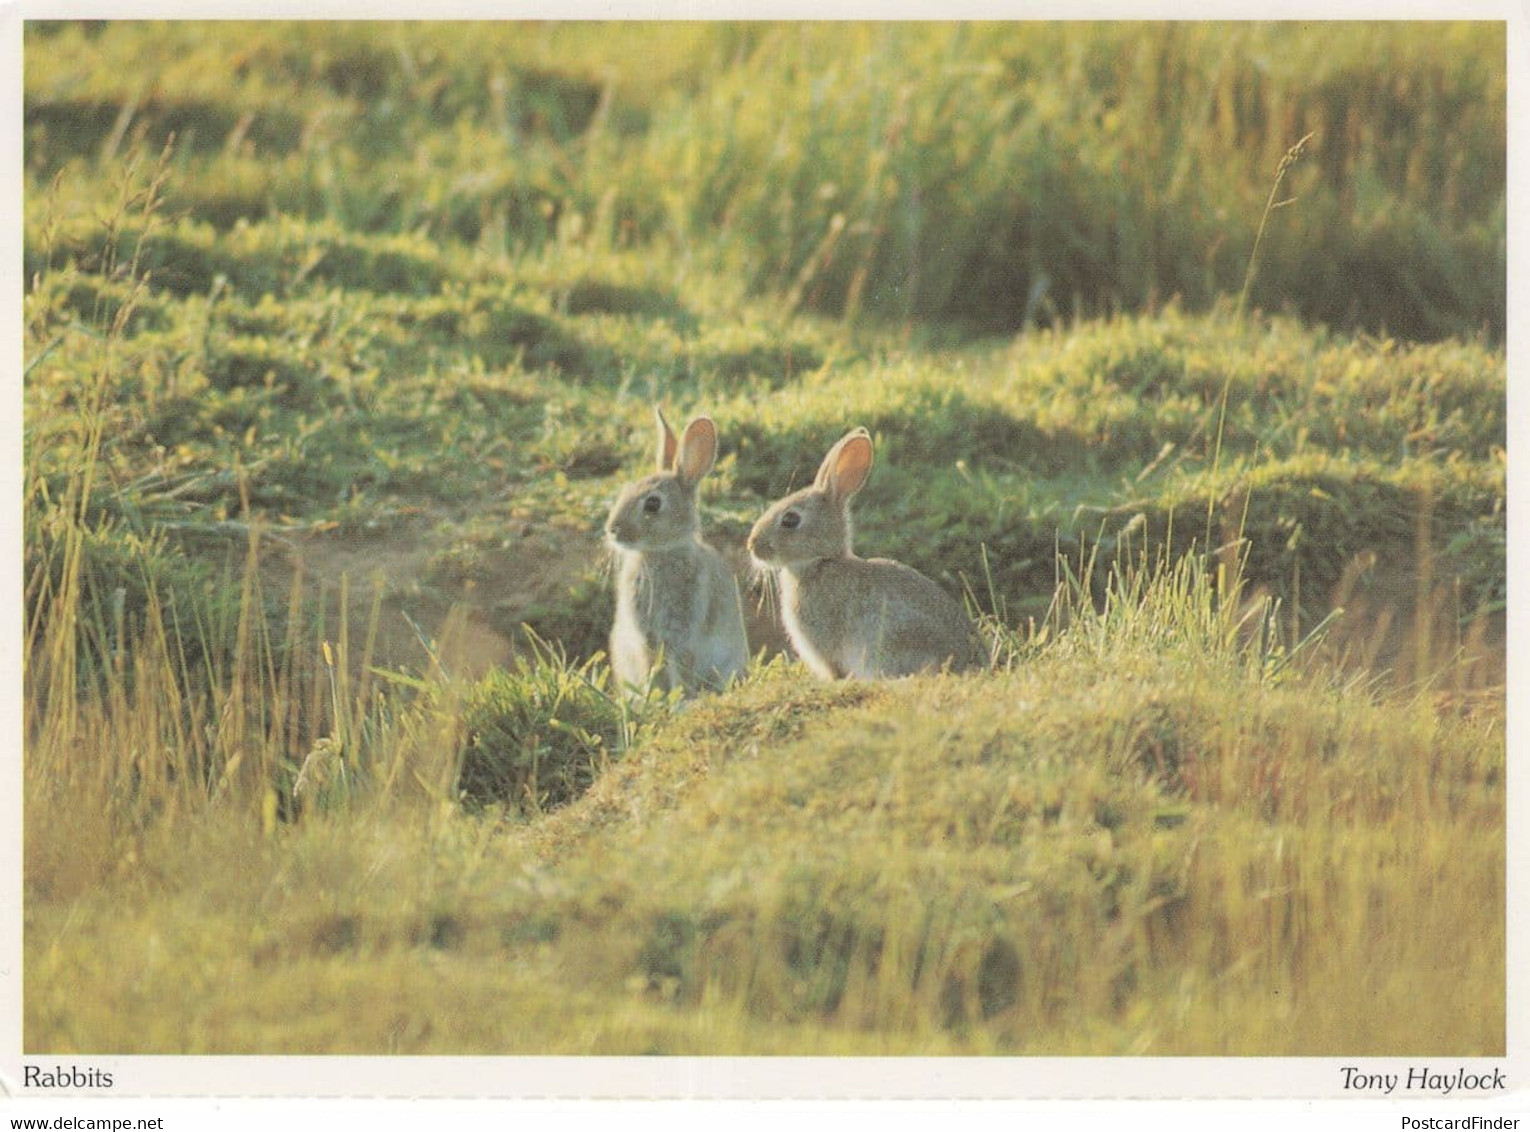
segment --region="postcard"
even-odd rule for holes
[[[447,10],[427,21],[388,9],[75,11],[21,4],[5,14],[14,168],[6,201],[12,311],[14,647],[6,763],[0,1071],[7,1106],[187,1098],[359,1098],[1346,1101],[1403,1116],[1513,1120],[1526,1113],[1523,746],[1508,487],[1523,406],[1508,394],[1520,249],[1509,74],[1523,78],[1524,12],[1498,5],[1377,20],[1370,12],[958,11]]]

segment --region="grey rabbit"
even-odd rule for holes
[[[637,692],[653,684],[665,690],[680,688],[687,697],[703,689],[719,689],[744,672],[749,658],[741,600],[735,576],[721,555],[701,539],[697,487],[716,461],[717,433],[714,423],[704,415],[691,421],[678,441],[658,407],[654,408],[658,432],[657,472],[624,487],[605,522],[606,539],[620,560],[616,580],[616,610],[610,641],[611,665],[619,684]]]

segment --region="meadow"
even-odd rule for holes
[[[24,1047],[28,1053],[455,1053],[1310,1055],[1502,1055],[1505,1041],[1505,44],[1502,24],[1068,24],[264,24],[28,23],[25,35]],[[969,603],[991,651],[990,672],[879,683],[817,683],[788,654],[742,548],[750,524],[855,423],[872,431],[879,462],[857,505],[857,549],[911,563]],[[604,658],[613,600],[600,527],[616,490],[652,463],[651,406],[715,418],[723,455],[702,496],[705,530],[743,579],[756,662],[739,686],[689,704],[615,696]],[[1451,996],[1418,993],[1448,973]]]

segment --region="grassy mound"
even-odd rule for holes
[[[67,912],[76,937],[111,928],[119,944],[107,952],[54,948],[28,968],[29,1044],[60,1050],[81,1027],[101,1049],[210,1052],[881,1052],[1404,1055],[1442,1048],[1486,1056],[1502,1049],[1503,923],[1478,914],[1503,902],[1503,826],[1503,732],[1493,713],[1453,716],[1422,701],[1402,713],[1354,689],[1301,676],[1245,642],[1200,579],[1185,575],[1152,580],[1136,603],[1093,615],[998,676],[825,686],[778,667],[662,723],[571,805],[507,832],[490,820],[458,817],[406,834],[395,816],[305,821],[271,839],[247,827],[198,833],[197,871],[156,826],[139,830],[135,861],[105,860],[89,875],[89,850],[58,858],[34,837],[28,930],[43,939]],[[1412,989],[1443,961],[1482,1010],[1457,1011]],[[267,892],[260,908],[229,917],[227,884]],[[353,989],[366,979],[396,988],[386,1005]],[[126,884],[136,893],[129,912],[100,894]],[[185,966],[220,976],[173,988]],[[493,995],[498,1011],[468,1010],[474,995]],[[132,1003],[159,1003],[144,1020]],[[218,862],[241,863],[234,882]]]

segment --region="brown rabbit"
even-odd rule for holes
[[[868,479],[873,459],[872,441],[864,428],[847,433],[826,455],[813,485],[775,503],[755,524],[747,544],[756,564],[776,572],[783,625],[799,657],[820,677],[892,677],[944,669],[962,671],[986,667],[986,658],[974,626],[961,605],[920,572],[887,558],[861,559],[851,549],[850,500]]]

